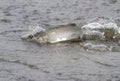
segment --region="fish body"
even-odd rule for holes
[[[80,36],[82,32],[80,28],[76,26],[72,25],[63,25],[53,28],[47,29],[44,31],[39,32],[31,36],[31,34],[28,38],[31,40],[39,43],[55,43],[59,42],[68,41],[79,40],[80,38]]]

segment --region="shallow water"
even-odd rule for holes
[[[118,0],[0,0],[0,81],[113,81],[119,81],[120,79],[120,53],[118,52],[111,52],[87,51],[84,49],[80,47],[79,43],[67,44],[66,43],[60,44],[61,43],[50,45],[51,44],[40,45],[33,43],[20,40],[20,36],[27,31],[28,27],[29,26],[40,25],[41,27],[48,28],[55,27],[62,24],[75,23],[80,26],[82,26],[87,23],[98,21],[100,19],[105,19],[107,23],[108,22],[116,22],[119,27],[120,25],[120,1]]]

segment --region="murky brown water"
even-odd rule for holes
[[[106,19],[108,23],[109,21],[116,22],[120,27],[120,1],[118,0],[0,0],[0,81],[119,81],[120,79],[120,52],[113,52],[105,51],[107,52],[91,51],[87,51],[80,47],[81,46],[77,43],[69,44],[64,44],[42,45],[37,45],[37,44],[21,40],[20,37],[27,29],[29,25],[39,25],[45,28],[48,28],[57,26],[63,24],[67,24],[73,22],[80,26],[82,26],[87,23],[99,20],[101,18]]]

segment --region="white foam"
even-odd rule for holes
[[[97,30],[83,30],[83,32],[81,36],[82,39],[84,35],[94,35],[100,37],[100,39],[104,39],[104,32],[101,32]]]
[[[45,31],[46,30],[42,27],[38,26],[30,26],[29,25],[27,34],[22,35],[21,38],[25,38],[25,40],[28,36],[33,35],[39,32]]]
[[[120,35],[120,28],[118,28],[118,32]]]
[[[87,24],[82,27],[80,27],[84,30],[82,31],[87,30],[89,30],[85,33],[92,33],[92,34],[97,32],[94,32],[94,30],[98,30],[99,32],[99,29],[111,29],[116,31],[114,32],[120,34],[120,29],[117,25],[116,23],[108,22],[110,23],[105,23],[101,24],[97,22],[94,22]],[[102,34],[105,33],[104,31]]]
[[[87,43],[83,45],[83,47],[88,49],[89,50],[104,51],[110,50],[109,49],[109,47],[103,44],[98,44],[100,45],[89,43]]]
[[[106,23],[108,24],[104,24],[104,28],[112,28],[116,30],[118,30],[118,28],[117,24],[113,23]]]
[[[95,30],[90,31],[92,30],[84,30],[83,34],[96,35],[97,34],[101,35],[100,34],[102,35],[102,32]]]
[[[109,22],[111,23],[101,24],[97,22],[92,22],[94,23],[90,23],[88,24],[83,26],[82,29],[90,29],[94,30],[95,29],[108,28],[112,28],[118,30],[118,27],[116,23],[113,23]]]
[[[33,35],[39,32],[44,31],[46,30],[42,27],[38,26],[29,26],[29,32],[32,36]]]
[[[90,23],[88,24],[83,26],[82,29],[99,29],[105,27],[103,25],[97,22],[92,22],[94,23]]]

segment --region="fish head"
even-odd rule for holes
[[[24,40],[24,39],[28,41],[31,41],[39,43],[44,43],[48,42],[46,34],[43,32],[39,32],[35,34],[27,34],[22,36],[21,38]]]
[[[34,37],[33,36],[32,41],[34,41],[38,43],[47,43],[48,42],[48,38],[45,36],[41,36],[43,37]]]

